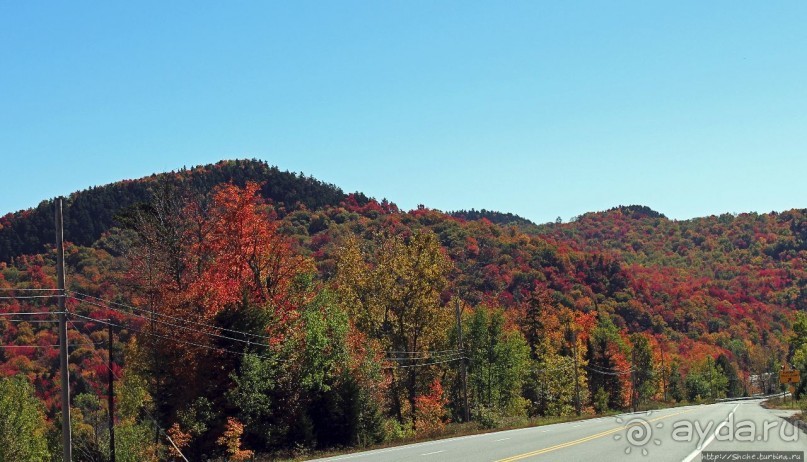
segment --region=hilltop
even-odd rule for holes
[[[231,183],[242,186],[249,182],[262,183],[261,193],[262,197],[276,204],[279,211],[288,211],[303,207],[314,209],[329,205],[337,205],[348,197],[339,187],[303,175],[281,170],[265,161],[254,160],[226,160],[217,163],[148,176],[144,178],[122,181],[75,192],[67,197],[64,205],[65,239],[77,245],[89,246],[117,223],[116,216],[130,206],[149,201],[157,185],[170,184],[196,194],[205,194],[218,184]],[[8,261],[15,256],[38,253],[53,243],[53,199],[42,201],[36,208],[6,214],[0,218],[0,261]],[[366,202],[367,198],[360,194],[356,194],[356,201]]]

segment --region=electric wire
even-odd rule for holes
[[[627,369],[610,368],[592,365],[588,363],[587,367],[589,367],[600,370],[600,371],[609,372],[615,372],[626,373],[631,372],[636,370],[636,368],[632,366],[631,366]]]
[[[382,369],[403,369],[415,367],[423,367],[452,362],[462,360],[468,358],[462,357],[457,357],[457,358],[440,361],[431,362],[419,364],[404,365],[386,366],[382,366]]]
[[[46,312],[14,312],[0,313],[0,316],[7,316],[28,315],[43,315],[60,314],[63,312],[57,312],[50,311]]]
[[[421,351],[411,351],[391,350],[393,351],[389,351],[386,353],[393,354],[417,354],[424,353]],[[459,349],[454,349],[431,351],[431,353],[438,353],[455,352],[459,351]]]
[[[591,371],[592,372],[597,373],[603,375],[612,375],[614,376],[625,375],[633,373],[636,369],[631,368],[630,370],[616,370],[612,371],[604,370],[599,370],[596,368],[588,365],[583,367]]]
[[[0,291],[32,291],[36,292],[53,291],[60,291],[60,289],[35,288],[0,288]]]
[[[412,360],[396,358],[385,358],[386,361],[390,361],[399,364],[411,364],[420,361],[437,361],[455,358],[465,357],[461,355],[451,355],[453,356],[433,357],[418,358]]]
[[[191,332],[198,333],[231,341],[243,343],[247,345],[254,345],[264,347],[270,347],[269,345],[248,340],[239,339],[223,335],[210,332],[202,332],[195,328],[172,323],[165,321],[159,321],[145,316],[127,312],[107,305],[94,302],[73,297],[68,298],[84,303],[86,303],[101,308],[108,309],[115,312],[139,318],[144,320],[174,327]],[[236,331],[242,334],[247,334],[247,333]]]
[[[70,316],[74,316],[85,320],[102,324],[109,325],[141,334],[158,338],[181,344],[183,344],[214,351],[223,352],[243,356],[255,356],[262,359],[277,362],[289,362],[286,360],[256,353],[241,352],[228,349],[221,347],[215,347],[185,340],[180,340],[174,337],[169,337],[146,331],[134,328],[133,327],[115,323],[109,321],[96,319],[74,313],[69,313]],[[258,346],[260,344],[253,343],[252,345]]]
[[[0,345],[0,348],[51,348],[60,347],[59,343],[54,345]],[[102,343],[80,343],[76,345],[67,345],[71,348],[77,348],[80,346],[90,346],[88,345],[99,346],[104,344]]]
[[[386,359],[390,360],[401,361],[413,360],[426,359],[443,359],[447,357],[454,356],[460,354],[464,354],[464,352],[457,350],[441,352],[432,352],[428,351],[418,352],[417,356],[414,355],[404,356],[389,355]]]
[[[73,291],[66,291],[69,293],[95,300],[109,306],[116,306],[147,314],[165,318],[209,328],[235,333],[246,336],[271,340],[273,339],[268,336],[240,331],[217,326],[201,322],[178,317],[140,308],[133,306],[107,300],[82,293]]]
[[[57,320],[40,320],[20,319],[3,319],[3,321],[13,322],[17,322],[38,323],[55,323],[53,324],[60,322]]]
[[[32,295],[10,296],[0,296],[0,300],[18,300],[37,299],[41,299],[57,297],[62,296],[58,294],[53,294],[51,295]]]

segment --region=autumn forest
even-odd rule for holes
[[[71,415],[75,460],[109,461],[108,379],[113,376],[116,460],[267,460],[436,437],[445,434],[533,424],[544,421],[780,391],[776,374],[785,362],[807,371],[807,209],[673,220],[645,206],[631,205],[540,225],[513,214],[483,210],[443,212],[423,206],[405,212],[389,201],[371,198],[254,160],[233,160],[87,189],[64,198]],[[17,451],[17,460],[60,460],[60,397],[54,237],[53,200],[0,218],[0,415],[17,408],[19,420],[0,420],[0,451]]]

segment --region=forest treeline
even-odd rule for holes
[[[262,185],[260,193],[263,198],[276,204],[277,211],[282,213],[286,207],[292,209],[302,206],[310,209],[339,205],[347,196],[339,187],[319,181],[312,177],[281,170],[263,161],[253,160],[229,160],[215,164],[182,169],[176,172],[152,175],[138,180],[126,181],[91,188],[71,194],[65,202],[64,211],[65,239],[77,245],[90,246],[106,232],[118,223],[116,217],[126,208],[148,202],[153,188],[158,184],[172,184],[204,195],[219,183],[231,183],[242,186],[249,182],[256,182]],[[0,218],[0,261],[9,261],[16,256],[40,253],[53,243],[53,200],[43,201],[35,208],[8,214]],[[367,202],[367,198],[356,192],[356,200]]]
[[[805,310],[807,218],[806,210],[673,221],[646,207],[623,207],[540,226],[514,221],[498,225],[489,211],[448,214],[422,207],[410,212],[294,174],[273,186],[278,177],[250,173],[266,164],[228,162],[120,185],[122,191],[142,181],[142,194],[108,212],[110,221],[66,246],[72,411],[76,460],[107,460],[109,441],[106,398],[109,354],[116,383],[116,435],[118,460],[166,460],[185,455],[190,460],[218,459],[245,460],[271,455],[349,447],[438,435],[450,424],[465,421],[464,368],[471,424],[485,428],[523,424],[546,417],[591,414],[778,390],[774,374],[785,361],[807,368],[807,320],[795,314]],[[59,459],[58,336],[53,322],[54,252],[48,248],[20,253],[0,265],[0,378],[0,416],[14,405],[22,417],[11,422],[0,417],[0,448],[30,448],[22,460]],[[21,217],[6,218],[2,236],[18,236]],[[43,233],[53,234],[49,220]]]

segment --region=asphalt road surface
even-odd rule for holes
[[[627,414],[545,426],[461,437],[330,457],[320,461],[381,462],[409,461],[422,462],[458,462],[575,461],[605,462],[610,461],[672,461],[731,460],[754,461],[803,460],[807,447],[807,435],[783,419],[793,412],[769,410],[760,406],[760,400],[751,400],[682,407],[642,413]],[[786,457],[771,455],[769,451],[791,451]],[[748,451],[741,455],[735,451]]]

